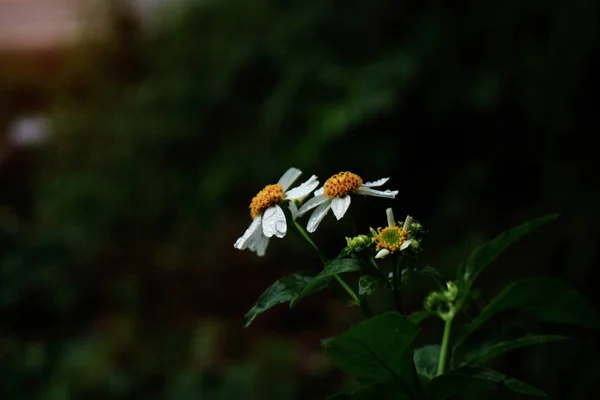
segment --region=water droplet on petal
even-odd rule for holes
[[[277,223],[276,228],[278,232],[286,232],[287,228],[286,223],[285,221],[279,220]]]

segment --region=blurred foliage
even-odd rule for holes
[[[0,126],[35,104],[15,99],[27,92],[51,101],[56,135],[42,150],[17,152],[12,157],[36,160],[32,180],[18,180],[29,189],[13,193],[15,169],[2,165],[0,236],[0,356],[2,398],[171,398],[312,398],[339,385],[339,375],[312,358],[321,355],[318,339],[339,331],[352,316],[342,307],[323,307],[324,297],[299,307],[292,318],[284,311],[242,332],[242,316],[264,288],[277,277],[315,260],[298,255],[300,244],[291,239],[272,243],[269,253],[291,252],[296,256],[285,265],[271,263],[261,268],[251,254],[234,251],[232,244],[249,223],[247,204],[254,193],[292,165],[323,178],[349,168],[368,179],[391,175],[390,184],[401,191],[395,210],[414,214],[431,232],[424,261],[451,272],[472,247],[515,223],[546,212],[561,212],[560,229],[546,231],[516,247],[486,279],[491,291],[504,286],[510,276],[546,273],[567,279],[598,303],[594,278],[598,192],[593,147],[586,134],[597,127],[594,104],[600,64],[597,17],[600,5],[593,1],[407,3],[391,1],[196,1],[165,7],[152,25],[142,27],[126,8],[113,7],[112,29],[107,41],[85,41],[72,48],[50,80],[46,68],[38,68],[35,76],[0,61]],[[553,398],[581,398],[597,382],[591,351],[599,350],[593,338],[580,342],[510,357],[504,371],[544,389]],[[367,208],[357,199],[354,226],[326,224],[315,237],[324,245],[343,246],[343,237],[380,221],[384,204]],[[580,379],[574,387],[562,383],[564,374]],[[422,296],[406,299],[418,309]]]

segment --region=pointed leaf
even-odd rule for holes
[[[546,216],[534,219],[502,233],[494,239],[482,245],[473,251],[467,260],[464,269],[464,273],[458,277],[458,282],[464,282],[469,288],[480,273],[486,269],[494,260],[512,244],[538,227],[556,218],[559,214],[551,214]]]
[[[549,322],[578,325],[590,329],[600,329],[600,317],[581,294],[563,281],[554,278],[542,277],[537,277],[518,281],[510,285],[504,290],[485,307],[478,316],[465,326],[462,336],[456,344],[457,349],[465,339],[495,315],[506,310],[519,310],[534,318],[544,322]]]
[[[393,392],[396,396],[404,394],[408,394],[409,399],[423,399],[425,395],[419,376],[417,375],[413,360],[413,352],[409,347],[403,354],[399,362],[398,371],[401,371],[398,377],[392,382],[388,384],[373,384],[373,379],[362,377],[357,377],[356,380],[366,388],[371,387],[387,387],[394,388]],[[320,341],[324,344],[326,341],[335,339],[336,338],[332,338]],[[399,397],[402,399],[405,397]]]
[[[427,345],[414,350],[414,361],[417,372],[420,377],[430,380],[436,377],[437,373],[438,364],[440,351],[440,345]]]
[[[408,316],[408,318],[413,324],[418,325],[426,319],[433,315],[433,314],[428,311],[424,310],[419,311],[415,312]]]
[[[427,398],[431,400],[441,400],[469,393],[493,391],[500,389],[508,390],[527,395],[546,397],[546,395],[539,389],[493,370],[474,367],[463,367],[434,378],[426,388]]]
[[[357,271],[360,270],[360,265],[357,260],[350,258],[344,258],[342,259],[336,259],[326,264],[323,269],[314,279],[314,280],[304,287],[300,293],[290,303],[290,307],[294,307],[299,300],[315,292],[323,289],[327,284],[329,279],[335,275],[344,273]]]
[[[352,393],[341,393],[328,397],[328,400],[371,400],[375,399],[382,400],[407,400],[412,399],[404,393],[401,388],[393,384],[387,383],[385,384],[378,384],[370,386]]]
[[[425,395],[422,387],[421,380],[414,366],[414,355],[412,350],[409,347],[403,354],[400,360],[398,370],[401,371],[398,377],[392,384],[401,389],[401,392],[407,394],[412,399],[423,399]],[[355,380],[364,385],[370,385],[374,382],[367,378],[360,377]]]
[[[260,314],[276,305],[290,301],[296,298],[305,287],[315,279],[314,272],[309,271],[291,274],[277,281],[264,291],[251,309],[245,314],[245,327],[248,327],[253,320]]]
[[[326,351],[336,365],[343,371],[357,377],[363,382],[388,382],[394,380],[398,380],[407,364],[403,358],[404,353],[417,335],[419,328],[411,323],[399,313],[394,311],[378,315],[362,322],[354,326],[349,330],[335,337],[326,347]]]
[[[468,351],[462,359],[461,364],[476,366],[484,364],[492,359],[502,355],[507,352],[520,348],[570,339],[569,337],[558,335],[528,335],[516,339],[490,343],[485,343],[475,348]]]

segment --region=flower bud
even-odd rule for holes
[[[458,286],[453,282],[447,282],[447,289],[445,290],[432,292],[424,299],[424,308],[428,311],[437,314],[442,319],[446,321],[451,320],[455,315],[457,311],[455,301],[458,296]]]
[[[372,238],[366,235],[360,235],[352,238],[346,237],[347,247],[349,249],[352,251],[362,250],[361,249],[372,244]]]

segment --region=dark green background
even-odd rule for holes
[[[341,332],[359,315],[325,293],[306,300],[290,313],[284,305],[260,317],[244,331],[243,316],[267,285],[286,273],[320,265],[294,236],[272,241],[265,259],[231,247],[250,222],[247,208],[252,195],[293,165],[324,180],[340,170],[351,170],[370,180],[391,176],[387,188],[400,190],[396,200],[354,198],[349,216],[338,223],[329,215],[313,238],[333,256],[345,244],[344,237],[386,224],[384,208],[392,206],[399,218],[409,212],[431,231],[421,263],[439,268],[448,279],[474,246],[527,219],[553,211],[562,216],[515,246],[482,277],[481,283],[490,297],[518,276],[549,275],[567,280],[598,306],[596,245],[599,201],[596,135],[600,61],[598,1],[409,2],[389,1],[194,1],[162,10],[156,23],[143,30],[125,7],[114,7],[110,37],[104,42],[85,42],[66,50],[40,54],[0,53],[0,129],[20,114],[39,111],[53,118],[56,137],[40,149],[12,150],[0,165],[0,397],[10,399],[287,399],[322,398],[336,391],[346,379],[324,359],[318,340]],[[599,383],[598,346],[594,333],[569,330],[578,340],[516,351],[494,367],[546,391],[551,399],[587,399]],[[426,323],[422,344],[440,342],[441,322]],[[417,310],[430,286],[423,285],[405,299],[408,309]]]

